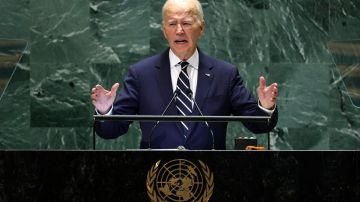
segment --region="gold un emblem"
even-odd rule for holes
[[[146,182],[147,192],[152,202],[185,202],[189,201],[204,202],[209,200],[213,192],[214,184],[214,179],[213,174],[205,163],[199,160],[199,167],[192,162],[184,159],[176,159],[167,162],[160,167],[160,160],[155,163],[148,172]]]

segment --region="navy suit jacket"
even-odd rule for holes
[[[252,116],[268,116],[268,114],[259,108],[257,100],[253,97],[250,91],[246,89],[236,67],[233,65],[217,59],[208,56],[199,50],[199,57],[198,80],[195,99],[204,115],[221,116],[233,115]],[[162,53],[145,59],[131,66],[127,76],[124,81],[123,86],[114,103],[113,108],[113,114],[132,115],[136,114],[147,115],[160,115],[164,110],[173,96],[173,92],[171,80],[169,54],[169,48]],[[186,139],[180,123],[172,122],[160,122],[154,131],[151,137],[151,147],[165,149],[177,148],[179,146],[183,146],[188,149],[212,149],[212,139],[211,134],[205,124],[201,122],[192,122]],[[95,128],[99,136],[106,138],[115,138],[127,132],[130,122],[103,121],[95,123]],[[215,149],[225,149],[227,123],[211,122],[209,124],[214,133]],[[260,123],[244,124],[249,130],[255,133],[262,133],[270,131],[276,124],[277,120],[277,110],[274,111],[269,125]],[[142,137],[140,148],[148,148],[150,132],[155,123],[153,122],[140,122]],[[174,101],[168,109],[165,115],[178,115]],[[194,105],[193,110],[193,115],[201,115]]]

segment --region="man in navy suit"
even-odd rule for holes
[[[116,92],[119,86],[118,82],[114,84],[110,91],[104,89],[101,85],[97,85],[92,89],[91,98],[98,114],[129,115],[137,114],[146,115],[161,115],[173,96],[178,94],[177,85],[179,76],[182,72],[180,62],[184,61],[188,63],[186,74],[189,80],[189,92],[183,93],[190,97],[191,104],[188,108],[192,115],[201,115],[195,104],[199,105],[200,109],[204,115],[219,116],[237,115],[248,116],[271,116],[270,124],[248,123],[243,124],[254,133],[264,133],[269,131],[276,125],[277,119],[276,99],[278,94],[277,83],[266,86],[264,77],[259,77],[259,86],[257,90],[259,101],[255,100],[250,91],[246,89],[236,67],[226,62],[208,56],[199,49],[197,45],[198,40],[204,32],[205,25],[201,5],[198,0],[167,0],[163,7],[163,18],[162,27],[164,36],[167,40],[170,48],[159,54],[145,59],[131,66],[128,74],[124,81],[122,91],[116,96]],[[204,122],[193,122],[184,124],[172,122],[162,122],[152,131],[155,122],[141,122],[142,137],[140,148],[147,148],[168,149],[183,147],[187,149],[212,149],[213,145],[215,149],[225,149],[227,123],[211,122],[209,126],[213,132],[214,143],[209,129]],[[131,122],[125,121],[102,121],[96,123],[95,128],[99,136],[106,138],[115,138],[126,133]],[[177,106],[176,102],[172,102],[165,115],[179,115],[180,110]]]

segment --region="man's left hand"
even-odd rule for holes
[[[278,94],[278,84],[276,83],[271,84],[270,86],[266,86],[266,82],[264,77],[262,75],[259,79],[259,86],[257,89],[258,96],[260,103],[261,106],[267,109],[273,109],[276,103],[277,98]]]

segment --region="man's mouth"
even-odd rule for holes
[[[175,40],[175,43],[178,44],[184,44],[188,42],[187,40]]]

